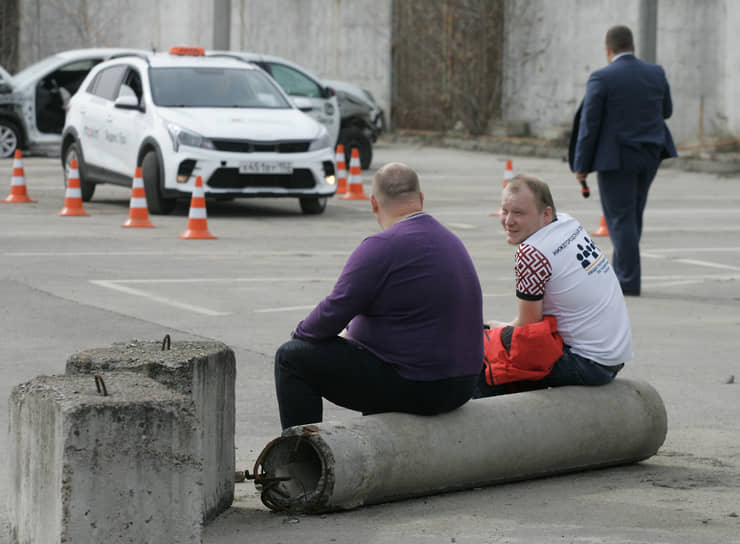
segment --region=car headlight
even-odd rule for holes
[[[196,133],[185,129],[174,123],[168,122],[167,127],[168,132],[172,141],[174,151],[178,151],[180,145],[192,147],[198,147],[208,149],[215,149],[213,142],[209,139],[202,136]]]
[[[309,151],[313,151],[326,148],[331,146],[329,135],[327,131],[322,126],[322,131],[318,138],[312,141],[309,147]]]

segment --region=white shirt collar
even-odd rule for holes
[[[634,57],[634,53],[630,52],[623,52],[616,55],[612,58],[611,63],[615,62],[618,59],[623,56],[629,55],[633,55]]]

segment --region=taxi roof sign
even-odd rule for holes
[[[205,56],[205,49],[202,47],[175,46],[174,46],[169,50],[169,53],[174,55],[191,56]]]

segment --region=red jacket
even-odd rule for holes
[[[495,385],[524,380],[534,381],[542,379],[550,373],[555,362],[563,353],[563,340],[557,332],[557,320],[551,316],[545,316],[542,321],[523,326],[491,329],[484,329],[484,368],[486,380],[489,385]]]

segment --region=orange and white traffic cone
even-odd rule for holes
[[[64,208],[57,214],[60,216],[88,216],[82,206],[82,199],[77,159],[72,159],[69,168],[65,198]]]
[[[205,198],[202,179],[201,176],[197,176],[194,188],[192,192],[190,209],[189,210],[189,219],[187,228],[185,232],[178,237],[185,239],[216,239],[217,237],[212,235],[208,230],[207,225],[207,216]]]
[[[16,149],[13,162],[13,171],[11,179],[11,186],[9,195],[2,202],[11,203],[32,203],[36,201],[30,199],[26,190],[24,170],[22,164],[22,154],[20,149]]]
[[[350,164],[348,192],[343,196],[339,198],[342,200],[370,200],[364,193],[362,178],[362,173],[360,163],[359,152],[357,148],[353,148],[351,153]]]
[[[343,144],[338,144],[336,150],[335,159],[337,171],[337,188],[336,195],[342,195],[347,193],[347,173],[345,159],[344,148]]]
[[[147,203],[141,167],[136,167],[135,174],[132,185],[132,192],[130,202],[130,206],[129,217],[126,222],[122,225],[122,228],[154,228],[154,225],[150,222],[148,214]]]
[[[504,188],[507,186],[509,181],[514,177],[513,170],[513,165],[511,159],[506,161],[503,183]],[[500,208],[499,210],[490,213],[489,216],[500,216],[502,212]]]
[[[609,232],[606,223],[604,215],[601,215],[600,225],[597,230],[591,233],[592,236],[609,236]]]

